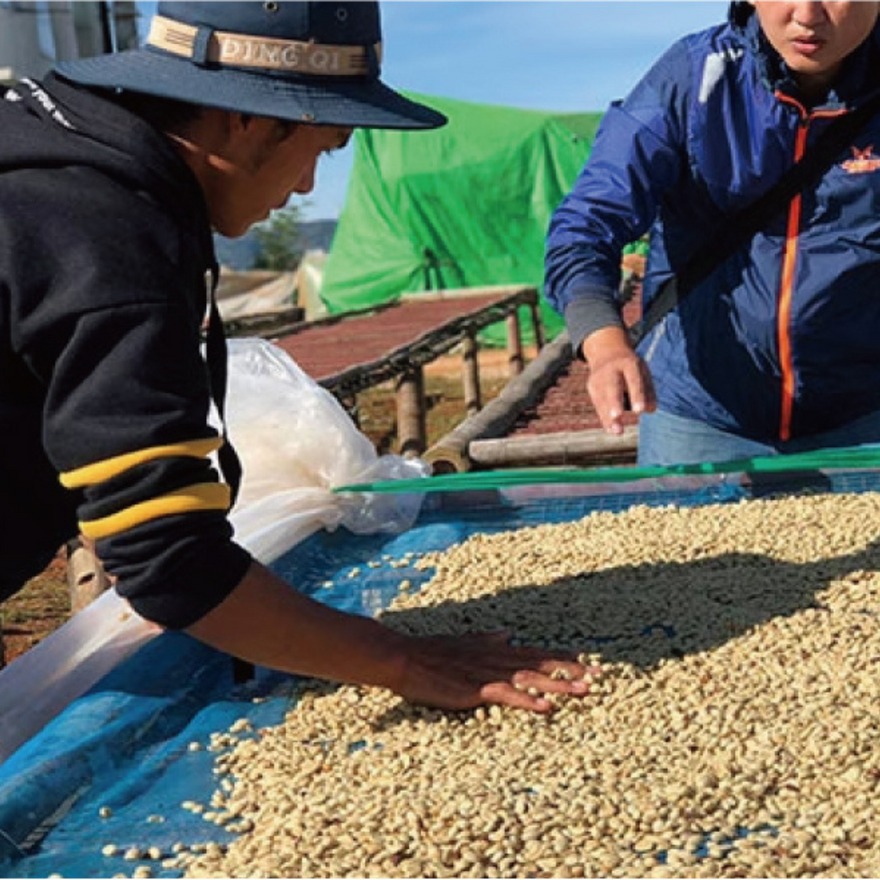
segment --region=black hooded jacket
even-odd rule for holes
[[[144,617],[171,628],[187,627],[223,600],[242,578],[251,557],[233,542],[227,515],[229,492],[208,458],[221,442],[208,420],[211,382],[199,348],[207,301],[206,275],[215,265],[209,221],[199,183],[164,135],[103,97],[51,75],[40,84],[25,80],[0,96],[0,601],[45,567],[63,542],[80,531],[93,538],[119,593]]]

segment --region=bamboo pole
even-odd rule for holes
[[[423,458],[433,465],[434,474],[469,471],[473,464],[468,453],[468,447],[473,440],[503,436],[521,413],[534,404],[572,359],[572,352],[568,334],[564,331],[552,342],[547,344],[523,372],[508,382],[497,397],[492,400],[477,414],[466,419],[425,452]]]
[[[399,376],[396,392],[399,453],[405,457],[417,457],[424,451],[426,444],[426,426],[424,388],[424,375],[422,367],[417,367]]]
[[[478,357],[479,345],[474,332],[467,332],[464,337],[462,345],[462,377],[465,408],[468,416],[475,415],[482,407]]]
[[[496,295],[502,297],[509,297],[525,293],[529,295],[530,301],[537,302],[537,290],[533,285],[519,284],[501,284],[462,288],[450,288],[402,294],[399,299],[400,303],[404,304],[408,302],[421,303],[432,301],[469,299],[474,298],[482,298],[488,295]]]
[[[357,428],[361,430],[360,412],[358,394],[350,394],[338,398],[340,403],[351,418]]]
[[[543,329],[543,324],[540,315],[539,308],[537,302],[533,302],[528,305],[533,330],[536,348],[540,352],[545,343]]]
[[[67,581],[70,597],[71,613],[74,614],[82,610],[109,588],[111,584],[102,564],[91,548],[85,545],[81,539],[77,538],[67,543]]]
[[[630,462],[634,461],[637,449],[638,429],[634,426],[627,426],[621,436],[610,435],[599,429],[538,435],[473,440],[468,447],[469,458],[475,463],[487,469],[538,466],[580,466]]]
[[[519,320],[518,309],[514,309],[508,316],[506,320],[507,326],[507,346],[509,355],[508,362],[508,367],[509,375],[513,377],[522,373],[524,368],[524,362],[520,322]]]

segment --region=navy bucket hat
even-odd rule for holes
[[[378,3],[359,0],[312,0],[308,2],[246,2],[160,2],[145,44],[138,49],[56,64],[56,70],[63,77],[83,85],[133,91],[237,112],[315,124],[394,129],[431,129],[446,123],[444,115],[406,98],[380,81],[381,29]]]

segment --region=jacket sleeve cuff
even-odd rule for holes
[[[565,308],[564,318],[574,352],[578,358],[582,359],[582,343],[592,333],[609,326],[624,327],[619,307],[607,294],[602,295],[598,293],[586,293],[573,298]]]
[[[252,555],[221,533],[222,528],[191,542],[186,540],[163,547],[156,546],[155,552],[149,562],[107,569],[118,576],[116,590],[143,617],[167,629],[184,629],[201,618],[224,600],[240,583],[252,562]],[[98,543],[99,554],[103,542]]]

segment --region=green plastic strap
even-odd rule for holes
[[[535,468],[459,473],[422,478],[347,485],[334,488],[333,492],[419,493],[447,491],[497,490],[521,485],[538,484],[614,483],[669,476],[735,473],[773,473],[836,469],[854,469],[880,467],[880,446],[861,446],[794,454],[739,459],[726,462],[644,467],[628,466],[574,469]]]

